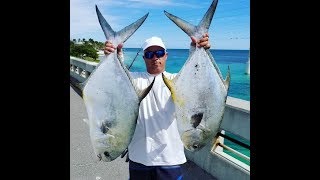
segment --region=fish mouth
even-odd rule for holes
[[[99,161],[104,160],[102,161],[109,162],[115,159],[115,158],[112,157],[108,151],[103,152],[102,154],[98,154],[97,156],[99,159]]]
[[[182,134],[182,140],[184,144],[186,149],[190,151],[197,151],[197,150],[202,148],[203,146],[204,136],[205,132],[201,129],[200,129],[193,128],[186,131]]]
[[[209,139],[210,135],[212,131],[209,129],[198,127],[199,128],[194,128],[187,130],[184,132],[182,134],[181,138],[186,149],[192,152],[197,151],[203,148],[206,144]]]
[[[112,159],[112,158],[109,152],[107,151],[106,150],[103,154],[105,159],[109,161],[113,160]]]
[[[98,147],[98,151],[97,156],[99,159],[99,161],[103,160],[101,161],[109,162],[115,159],[117,157],[114,157],[115,153],[113,153],[114,149],[111,145],[112,143],[113,145],[116,138],[114,135],[105,132],[108,131],[108,127],[107,129],[101,129],[104,134],[104,136],[96,140],[96,146]],[[107,126],[102,126],[105,127]]]
[[[201,144],[195,143],[194,144],[193,143],[191,147],[188,147],[188,150],[191,151],[195,151],[203,146],[199,145]]]

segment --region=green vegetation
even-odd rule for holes
[[[99,62],[98,57],[99,57],[97,53],[98,51],[103,49],[104,47],[104,43],[96,41],[90,38],[87,42],[85,38],[82,39],[82,41],[79,37],[78,42],[76,39],[70,40],[70,56],[72,56],[80,58],[88,61]]]

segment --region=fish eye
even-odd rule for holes
[[[193,144],[193,148],[196,149],[198,148],[198,144]]]
[[[110,156],[109,152],[105,151],[104,154],[107,158],[108,157]]]

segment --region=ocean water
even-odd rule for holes
[[[225,78],[229,65],[231,77],[230,86],[228,97],[229,96],[249,101],[250,101],[250,75],[245,74],[248,60],[249,56],[249,50],[210,50],[224,78]],[[166,64],[166,71],[172,73],[178,73],[182,66],[183,66],[189,55],[189,49],[168,49],[168,58]],[[124,54],[125,64],[129,66],[132,64],[129,71],[139,71],[137,72],[147,71],[142,57],[143,51],[138,48],[124,48]],[[225,140],[224,144],[236,150],[249,157],[250,157],[250,150],[240,146],[226,139]],[[228,154],[249,165],[250,165],[250,162],[238,156],[227,150],[223,150]],[[231,134],[226,132],[226,136],[227,135],[244,143],[250,145],[249,141],[241,139]]]
[[[210,50],[224,78],[225,78],[229,65],[231,76],[230,87],[228,96],[250,101],[250,75],[245,74],[249,55],[249,50]],[[189,49],[168,49],[168,57],[166,65],[166,71],[173,73],[178,73],[181,68],[184,64],[188,57]],[[139,72],[143,71],[147,71],[142,57],[143,51],[139,52],[140,48],[124,48],[125,64],[130,65],[135,58],[135,60],[130,69],[130,71],[137,71]]]

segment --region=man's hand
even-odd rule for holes
[[[198,40],[193,36],[191,36],[191,42],[192,40],[191,45],[193,46],[197,45],[197,47],[203,47],[205,49],[209,49],[211,46],[209,41],[209,37],[208,33],[205,33],[202,37],[202,38]]]
[[[105,44],[104,52],[106,56],[107,55],[108,55],[112,53],[117,49],[117,51],[118,55],[122,55],[122,50],[123,44],[119,44],[116,48],[110,41],[106,41]]]

